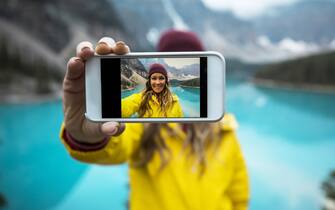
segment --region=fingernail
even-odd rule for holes
[[[70,57],[69,63],[74,63],[80,61],[81,61],[81,59],[77,57],[72,57],[71,59]]]
[[[101,38],[98,42],[98,43],[102,43],[106,44],[110,47],[114,47],[113,46],[115,43],[114,39],[110,37],[105,37]]]
[[[90,50],[90,48],[86,46],[85,48],[84,46],[81,50],[82,52],[86,50]]]
[[[76,51],[77,53],[83,51],[85,49],[86,51],[86,48],[91,49],[93,49],[93,47],[91,43],[87,41],[84,41],[82,42],[77,45]]]
[[[115,132],[116,134],[119,128],[119,123],[115,122],[108,122],[102,125],[104,126],[102,128],[105,134],[110,135],[110,136],[115,134]]]
[[[118,128],[116,127],[112,128],[111,130],[107,130],[106,134],[111,136],[115,134],[118,130]]]

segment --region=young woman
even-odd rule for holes
[[[122,99],[122,117],[130,117],[135,114],[139,117],[183,117],[182,109],[177,96],[171,93],[169,88],[168,77],[167,72],[163,65],[157,63],[153,63],[150,67],[148,75],[148,80],[146,84],[145,90],[140,93],[136,93]]]
[[[203,210],[234,209],[243,210],[248,208],[249,193],[248,178],[245,163],[235,134],[236,122],[231,114],[226,114],[223,121],[217,123],[179,124],[174,123],[164,124],[149,124],[129,123],[125,130],[125,125],[114,122],[110,122],[102,124],[89,122],[84,116],[84,94],[83,90],[84,84],[83,76],[85,60],[94,54],[92,44],[86,42],[79,44],[76,58],[70,59],[63,86],[64,92],[64,122],[61,132],[61,138],[63,143],[71,156],[82,162],[98,164],[114,164],[129,163],[130,199],[130,210],[137,210],[149,209],[154,210]],[[194,33],[179,31],[169,31],[160,39],[159,50],[164,51],[203,50],[201,43]],[[107,38],[100,40],[95,51],[100,54],[106,54],[112,52],[119,54],[127,53],[129,49],[123,42],[114,43],[113,39]]]

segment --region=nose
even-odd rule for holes
[[[163,83],[158,80],[156,81],[154,81],[154,83],[155,85],[159,85]]]

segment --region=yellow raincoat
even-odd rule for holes
[[[160,105],[156,96],[154,94],[152,98],[149,102],[151,109],[152,107],[152,112],[151,116],[147,111],[144,115],[144,117],[175,117],[175,118],[179,117],[183,117],[183,114],[182,109],[177,96],[173,94],[173,103],[171,107],[167,111],[167,116],[163,116],[165,115],[160,110]],[[138,112],[142,99],[142,93],[135,93],[123,99],[122,100],[122,117],[129,117]]]
[[[85,162],[99,164],[117,164],[126,162],[130,163],[129,171],[130,183],[130,210],[230,210],[234,209],[241,210],[247,209],[249,196],[248,178],[245,163],[234,131],[237,125],[232,115],[226,114],[224,118],[220,123],[220,127],[225,131],[221,144],[215,148],[210,147],[206,150],[207,164],[204,174],[200,177],[194,162],[194,156],[187,157],[182,149],[184,141],[186,137],[179,124],[173,123],[167,125],[176,131],[177,135],[170,135],[166,128],[162,128],[161,134],[164,139],[171,152],[171,156],[167,165],[160,171],[158,170],[160,165],[160,158],[157,151],[146,167],[135,167],[131,166],[132,160],[131,156],[139,146],[141,136],[143,132],[143,124],[132,123],[126,124],[126,130],[120,136],[111,138],[105,147],[96,151],[85,152],[72,149],[63,138],[64,145],[72,157],[80,161]],[[63,136],[64,127],[62,127],[61,136]]]

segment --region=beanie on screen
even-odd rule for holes
[[[149,73],[148,77],[149,79],[151,75],[155,73],[160,73],[164,75],[167,81],[168,79],[167,72],[165,68],[162,64],[156,63],[155,63],[151,65],[149,69]]]

